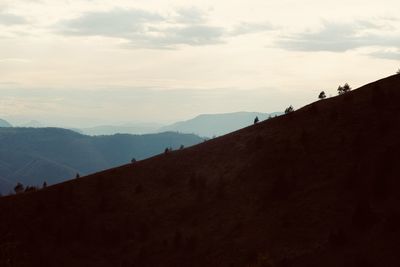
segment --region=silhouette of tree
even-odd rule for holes
[[[285,109],[285,114],[288,114],[294,111],[294,110],[293,106],[290,105],[289,107]]]
[[[257,115],[254,120],[254,124],[258,123],[259,121],[259,119]]]
[[[80,178],[80,174],[78,172],[76,175],[76,179]]]
[[[42,188],[46,188],[47,187],[47,183],[48,182],[44,181],[42,187]]]
[[[24,186],[20,183],[18,182],[16,186],[14,188],[15,193],[18,194],[23,192],[24,190]]]
[[[344,94],[350,91],[351,89],[351,88],[348,83],[345,83],[344,86],[339,86],[337,90],[338,90],[338,93],[339,95]]]
[[[184,145],[183,144],[179,146],[181,147],[178,149],[184,149]]]
[[[133,157],[131,160],[131,163],[135,163],[136,161],[135,157],[134,159]]]
[[[168,154],[170,151],[168,147],[166,149],[165,147],[164,154]]]
[[[320,100],[327,98],[326,97],[326,95],[324,91],[321,91],[318,97]]]

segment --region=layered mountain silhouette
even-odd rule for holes
[[[69,128],[72,130],[79,133],[93,136],[104,135],[111,135],[120,133],[125,134],[144,134],[165,132],[169,131],[194,134],[207,138],[211,138],[229,133],[251,125],[257,116],[260,120],[264,120],[270,117],[278,116],[284,114],[281,112],[266,113],[254,112],[236,112],[232,113],[210,114],[202,114],[194,118],[184,121],[177,122],[169,125],[163,125],[156,123],[130,123],[119,125],[104,125],[82,128]],[[45,127],[42,123],[36,121],[32,121],[19,126],[24,127]]]
[[[400,150],[400,106],[398,102],[400,95],[400,74],[383,79],[342,95],[313,103],[294,112],[264,121],[246,128],[186,149],[164,153],[148,159],[66,182],[40,190],[0,198],[1,219],[0,223],[0,266],[11,266],[301,266],[398,266],[400,259],[399,251],[400,227],[400,183],[397,163]]]
[[[160,124],[152,123],[133,123],[131,124],[125,124],[116,126],[114,125],[105,125],[86,128],[84,128],[80,129],[80,133],[81,132],[88,135],[111,135],[119,133],[134,134],[142,134],[155,133],[159,132]]]
[[[172,131],[184,133],[193,133],[202,136],[210,138],[216,136],[220,136],[242,128],[251,125],[257,116],[260,120],[264,120],[270,117],[274,117],[283,114],[280,112],[269,113],[249,112],[234,112],[236,113],[213,114],[203,114],[196,117],[192,119],[185,121],[178,122],[167,126],[162,127],[159,131]]]
[[[178,148],[182,145],[189,146],[203,141],[200,137],[188,134],[166,133],[142,135],[132,135],[122,134],[92,137],[79,134],[69,130],[57,128],[0,128],[0,192],[7,193],[19,182],[28,185],[41,185],[45,180],[49,185],[75,177],[76,173],[83,175],[102,170],[130,162],[132,158],[139,160],[152,156],[161,152],[167,147]]]

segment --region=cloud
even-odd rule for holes
[[[59,25],[62,29],[58,32],[65,35],[88,36],[99,36],[115,38],[126,40],[125,47],[135,47],[157,49],[168,49],[175,48],[180,45],[186,45],[195,46],[222,43],[222,38],[224,34],[224,28],[207,25],[205,22],[204,15],[200,10],[193,8],[189,9],[178,9],[177,16],[171,17],[165,17],[159,14],[149,12],[144,10],[132,9],[127,10],[121,9],[116,9],[105,12],[97,12],[87,13],[78,18],[63,22]]]
[[[397,46],[400,42],[400,34],[395,35],[386,31],[385,30],[386,26],[382,26],[366,21],[358,21],[351,24],[324,22],[321,30],[314,32],[308,32],[284,36],[277,41],[277,45],[282,48],[287,50],[302,51],[319,51],[342,52],[362,47],[375,46],[382,46],[386,47],[393,46]]]
[[[232,31],[230,33],[231,36],[235,36],[254,33],[265,32],[275,30],[278,28],[267,22],[263,23],[250,23],[242,22],[234,27]]]
[[[63,22],[61,26],[64,28],[62,32],[70,35],[103,36],[128,38],[136,33],[145,32],[147,24],[157,22],[161,22],[165,19],[158,14],[136,9],[125,10],[121,9],[115,9],[107,12],[96,12],[86,13],[79,17],[78,18]]]
[[[377,58],[393,60],[399,61],[400,59],[400,50],[379,50],[381,51],[376,51],[369,54],[369,55]]]
[[[177,10],[178,17],[177,15],[176,21],[181,23],[194,24],[206,23],[206,15],[204,11],[195,7],[190,7],[188,8],[181,8]]]
[[[0,25],[10,26],[14,25],[18,25],[25,24],[27,23],[26,19],[23,17],[8,13],[2,12],[0,10]]]
[[[168,49],[174,49],[181,45],[196,46],[212,45],[224,43],[226,37],[232,37],[245,34],[267,31],[275,28],[268,23],[242,23],[236,26],[231,30],[223,27],[207,24],[207,13],[200,9],[192,7],[177,9],[174,15],[167,16],[163,16],[159,14],[137,9],[114,9],[109,11],[84,13],[80,17],[66,21],[64,21],[57,25],[57,32],[64,35],[81,36],[98,36],[114,38],[118,38],[125,41],[124,47],[133,48]]]

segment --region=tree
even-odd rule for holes
[[[42,188],[46,188],[47,187],[47,183],[48,182],[44,181],[42,187]]]
[[[326,95],[324,91],[321,91],[318,97],[320,100],[327,98],[326,97]]]
[[[16,186],[14,188],[15,193],[18,194],[24,192],[24,186],[20,183],[18,182]]]
[[[259,119],[257,115],[254,120],[254,124],[258,123],[259,121]]]
[[[339,95],[344,94],[350,91],[351,89],[351,88],[348,83],[345,83],[344,86],[339,86],[337,90],[338,90],[338,93]]]
[[[294,109],[292,105],[289,106],[289,107],[285,109],[285,114],[288,114],[294,111]]]
[[[77,173],[75,178],[77,179],[80,178],[80,174],[78,173]]]
[[[181,144],[179,149],[182,150],[180,149],[184,149],[184,145],[182,144]]]
[[[132,158],[131,161],[132,164],[136,162],[136,159],[134,158]]]

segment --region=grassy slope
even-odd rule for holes
[[[400,227],[400,200],[397,161],[400,150],[400,106],[397,100],[400,96],[400,76],[393,76],[365,86],[348,94],[314,103],[288,115],[272,119],[196,146],[67,182],[36,192],[2,198],[0,202],[0,266],[10,266],[245,266],[250,264],[254,266],[398,266]]]

